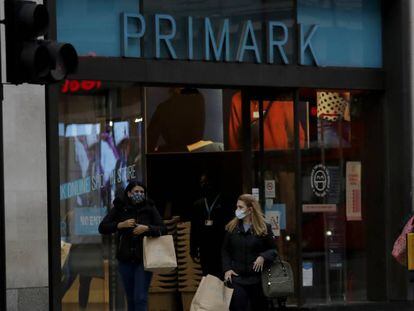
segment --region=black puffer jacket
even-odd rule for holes
[[[259,256],[262,256],[265,260],[265,265],[271,263],[276,259],[277,255],[276,246],[270,224],[267,227],[268,234],[265,236],[260,236],[254,235],[250,229],[246,233],[243,227],[243,223],[240,221],[238,228],[233,232],[226,232],[222,250],[223,268],[224,273],[230,270],[232,270],[240,276],[233,276],[232,281],[237,283],[246,285],[259,283],[261,280],[261,273],[253,270],[254,263]]]
[[[110,234],[117,233],[118,242],[117,253],[117,259],[121,261],[143,263],[143,236],[150,236],[154,237],[166,234],[166,229],[160,216],[153,202],[148,200],[137,206],[132,205],[128,199],[116,198],[113,203],[113,207],[99,225],[99,232],[102,234]],[[149,231],[139,236],[134,236],[132,232],[134,228],[120,229],[117,228],[118,223],[122,222],[129,219],[135,219],[137,224],[146,225],[149,227]]]

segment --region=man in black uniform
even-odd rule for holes
[[[202,192],[202,197],[194,203],[191,220],[190,247],[190,252],[191,256],[195,262],[200,262],[202,269],[203,275],[210,274],[222,278],[221,255],[221,248],[225,230],[225,226],[229,220],[229,206],[227,206],[218,186],[218,181],[212,178],[207,174],[202,174],[200,180],[200,185]]]

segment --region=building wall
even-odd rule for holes
[[[409,94],[410,102],[412,107],[414,106],[414,81],[413,77],[414,69],[414,41],[411,37],[411,34],[414,34],[414,5],[410,0],[409,5],[409,29],[410,37],[409,35],[410,40],[409,45],[409,54],[410,56],[408,61],[409,63],[409,74],[410,78],[409,85]],[[409,283],[408,297],[410,300],[414,300],[414,282]],[[412,181],[411,186],[411,201],[412,199],[411,209],[414,213],[414,184]],[[412,141],[411,142],[412,151],[411,152],[414,156],[414,132],[413,121],[411,123],[411,132],[413,133],[411,137]],[[411,180],[414,181],[414,162],[411,167]],[[411,121],[414,120],[414,109],[411,108]]]
[[[5,94],[3,118],[4,134],[5,197],[6,235],[6,266],[8,310],[48,310],[48,251],[46,157],[45,97],[45,87],[24,85],[25,86],[4,86]],[[410,10],[411,29],[414,30],[414,9],[412,4]],[[414,103],[413,97],[414,84],[411,79],[410,89],[411,103]],[[414,69],[414,62],[410,62],[411,73]],[[393,298],[400,295],[390,293]],[[414,109],[411,109],[412,116],[414,119]],[[414,168],[411,173],[414,179]],[[414,56],[414,53],[411,53],[411,60]],[[414,152],[414,138],[412,146]],[[410,193],[414,193],[414,187]]]
[[[405,0],[401,1],[384,1],[384,24],[383,28],[384,36],[384,68],[386,72],[385,117],[384,127],[386,131],[387,156],[385,200],[387,205],[385,219],[385,234],[386,248],[384,254],[384,259],[387,263],[387,299],[392,300],[406,300],[410,292],[406,269],[397,263],[391,255],[393,244],[400,231],[404,219],[412,208],[412,193],[413,189],[412,176],[413,158],[412,154],[413,146],[412,119],[412,91],[410,67],[412,55],[410,51],[411,35],[410,25],[412,20],[410,14],[412,1]]]
[[[410,93],[409,91],[410,100],[412,107],[414,104],[414,81],[413,77],[414,69],[414,40],[411,39],[409,43],[410,50],[409,51],[410,58],[409,59],[410,84],[409,85]],[[414,34],[414,3],[410,2],[409,5],[409,28],[410,34]],[[411,195],[412,201],[412,209],[414,212],[414,184],[413,182],[412,187]],[[412,152],[414,155],[414,135],[412,135]],[[413,165],[411,170],[412,174],[412,180],[414,180],[414,165]],[[414,120],[414,109],[411,109],[411,119]],[[411,131],[414,131],[414,129],[412,125],[411,127]]]
[[[20,86],[9,86],[4,87],[5,94],[3,114],[4,138],[5,203],[6,235],[6,263],[7,297],[8,310],[48,310],[48,236],[47,205],[46,154],[45,102],[45,87],[26,85]]]

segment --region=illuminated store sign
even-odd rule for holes
[[[61,91],[63,93],[70,93],[87,92],[95,90],[101,89],[102,85],[102,81],[86,80],[81,81],[75,80],[67,80],[62,84]]]
[[[133,0],[111,1],[81,0],[56,0],[57,39],[74,45],[80,56],[87,57],[122,57],[155,60],[166,60],[272,64],[298,65],[332,67],[382,68],[382,2],[378,0],[328,1],[291,0],[283,1],[197,1]]]
[[[229,18],[214,21],[208,17],[201,18],[187,17],[185,25],[186,29],[186,47],[182,49],[175,46],[173,41],[179,36],[185,35],[177,31],[177,21],[172,15],[164,14],[155,14],[153,18],[145,19],[142,14],[122,13],[121,23],[122,35],[121,45],[122,57],[143,57],[142,39],[152,33],[155,47],[155,59],[165,58],[165,51],[170,59],[180,59],[195,60],[195,46],[201,46],[203,51],[196,51],[201,54],[204,61],[246,62],[248,56],[252,57],[256,63],[265,63],[272,64],[277,63],[276,58],[280,59],[283,64],[289,64],[286,47],[290,38],[288,28],[285,23],[277,21],[268,21],[262,25],[249,20],[244,21],[240,35],[236,40],[236,46],[230,40],[232,24]],[[306,26],[299,24],[298,48],[299,52],[299,64],[306,65],[305,57],[311,57],[312,61],[319,67],[320,63],[311,42],[319,30],[319,25]],[[196,38],[203,40],[203,44],[195,44],[195,29],[199,29],[202,24],[202,35]],[[258,44],[258,32],[266,37],[264,46]],[[218,27],[219,32],[213,31]]]

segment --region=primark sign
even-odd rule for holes
[[[152,56],[157,59],[166,58],[174,60],[200,60],[218,62],[250,62],[274,64],[279,63],[289,65],[290,61],[288,57],[287,48],[289,42],[293,37],[285,23],[275,20],[271,20],[259,23],[249,19],[243,21],[241,27],[239,21],[233,25],[231,18],[213,19],[208,17],[200,18],[190,16],[177,18],[167,14],[158,14],[145,18],[142,14],[130,13],[121,13],[121,52],[123,57],[131,57],[142,58],[147,56],[145,52],[149,44],[153,50]],[[297,43],[298,47],[298,62],[302,65],[313,63],[317,66],[322,66],[312,44],[317,36],[319,25],[306,25],[298,24],[299,31]],[[235,35],[235,29],[240,29]]]

